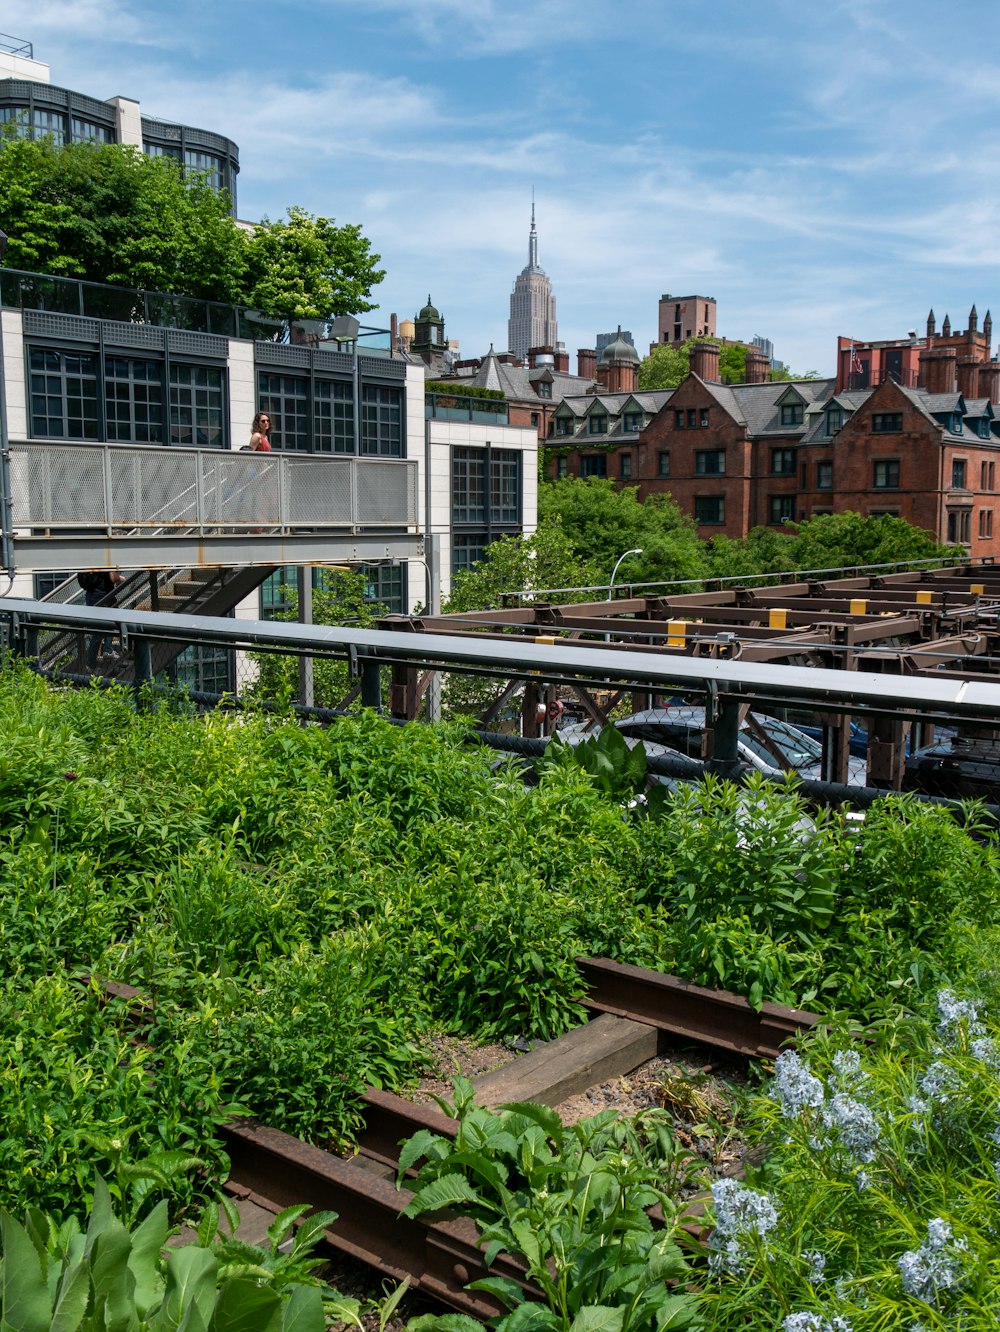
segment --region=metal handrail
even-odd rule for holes
[[[0,33],[0,50],[11,54],[24,56],[29,59],[33,59],[33,43],[4,33]]]

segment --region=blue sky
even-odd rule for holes
[[[972,302],[1000,322],[1000,134],[999,7],[994,0],[732,0],[400,0],[5,0],[2,27],[32,43],[55,83],[102,99],[118,94],[138,98],[146,114],[228,134],[240,146],[239,211],[242,217],[279,216],[290,203],[363,227],[387,270],[372,323],[413,315],[430,292],[466,357],[505,347],[511,283],[526,261],[531,192],[535,189],[540,259],[557,296],[559,331],[571,354],[621,322],[643,350],[655,334],[660,293],[714,295],[720,333],[737,339],[763,333],[794,370],[832,372],[837,334],[876,339],[923,329],[928,307],[963,328]]]

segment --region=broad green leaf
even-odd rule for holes
[[[280,1325],[281,1332],[324,1332],[325,1320],[322,1293],[320,1287],[303,1285],[295,1288],[283,1307]]]
[[[407,1332],[484,1332],[483,1325],[467,1315],[456,1313],[440,1315],[430,1314],[419,1316],[409,1321],[407,1325]]]
[[[547,1306],[540,1303],[525,1302],[502,1319],[497,1325],[497,1332],[547,1332],[550,1328],[553,1332],[564,1327],[563,1321]]]
[[[40,1256],[26,1230],[4,1210],[0,1212],[0,1234],[3,1246],[2,1281],[2,1308],[0,1314],[5,1332],[49,1332],[51,1308],[46,1279],[42,1271]]]
[[[625,1310],[623,1306],[616,1308],[600,1305],[588,1305],[579,1310],[570,1327],[570,1332],[621,1332]]]
[[[504,1111],[512,1112],[525,1118],[541,1127],[547,1136],[559,1143],[562,1139],[565,1131],[561,1118],[554,1110],[549,1107],[530,1102],[516,1102],[507,1104],[502,1107]]]
[[[109,1190],[102,1176],[95,1173],[94,1191],[86,1237],[85,1253],[89,1256],[99,1236],[113,1217],[113,1209]]]
[[[660,1308],[657,1313],[657,1332],[666,1332],[690,1326],[694,1321],[698,1312],[698,1304],[695,1298],[686,1294],[680,1294],[669,1298]]]
[[[161,1253],[169,1233],[168,1203],[163,1199],[133,1232],[128,1264],[134,1280],[134,1296],[136,1311],[140,1318],[145,1318],[149,1311],[158,1303],[162,1293],[163,1281],[159,1266]]]
[[[433,1144],[442,1141],[439,1135],[433,1133],[429,1130],[424,1129],[419,1131],[405,1142],[400,1150],[398,1173],[400,1178],[421,1157],[426,1155],[429,1147]]]
[[[309,1212],[310,1208],[308,1204],[301,1204],[288,1207],[281,1211],[267,1229],[267,1237],[276,1249],[286,1238],[291,1231],[296,1221]]]
[[[90,1276],[96,1313],[99,1309],[102,1326],[109,1332],[125,1332],[134,1317],[134,1301],[135,1279],[130,1269],[131,1237],[120,1221],[112,1215],[101,1232],[96,1238],[90,1256]]]
[[[80,1326],[86,1312],[90,1294],[90,1280],[86,1263],[80,1262],[67,1269],[60,1280],[51,1317],[50,1332],[75,1332]]]
[[[207,1328],[216,1296],[218,1267],[214,1253],[199,1247],[191,1245],[170,1250],[166,1270],[167,1277],[164,1298],[159,1310],[149,1321],[150,1332],[167,1332],[178,1327],[190,1309],[196,1310]]]
[[[247,1280],[233,1280],[225,1283],[219,1292],[209,1326],[211,1332],[268,1332],[281,1326],[281,1300],[277,1293],[271,1288]]]
[[[435,1180],[417,1192],[411,1202],[403,1211],[403,1215],[414,1217],[428,1211],[436,1211],[461,1202],[481,1202],[479,1195],[460,1174],[449,1174]]]
[[[493,1294],[507,1309],[513,1309],[525,1301],[525,1295],[523,1290],[514,1280],[504,1277],[488,1277],[469,1283],[465,1288],[469,1290],[480,1290]]]

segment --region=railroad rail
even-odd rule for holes
[[[504,1309],[486,1293],[466,1290],[467,1284],[489,1275],[505,1276],[532,1290],[524,1271],[511,1257],[501,1254],[487,1271],[473,1221],[441,1213],[416,1219],[400,1216],[413,1194],[394,1183],[401,1143],[422,1129],[443,1136],[454,1135],[457,1124],[434,1106],[414,1103],[371,1088],[363,1096],[365,1125],[355,1157],[346,1160],[251,1119],[233,1119],[222,1130],[232,1166],[227,1191],[272,1212],[300,1203],[338,1213],[325,1235],[332,1247],[435,1300],[479,1319],[499,1316]],[[588,987],[587,1006],[601,1016],[509,1066],[516,1083],[492,1073],[473,1083],[487,1104],[527,1098],[555,1105],[569,1093],[632,1070],[664,1047],[668,1037],[703,1044],[728,1055],[772,1059],[786,1042],[818,1023],[818,1015],[767,1004],[758,1013],[739,995],[697,987],[672,977],[604,959],[577,960]],[[576,1068],[575,1078],[562,1064]]]

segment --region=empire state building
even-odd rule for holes
[[[556,302],[552,292],[550,281],[538,264],[534,201],[532,208],[528,263],[515,280],[510,302],[510,316],[508,324],[508,349],[525,362],[529,348],[541,346],[554,346],[557,340]]]

